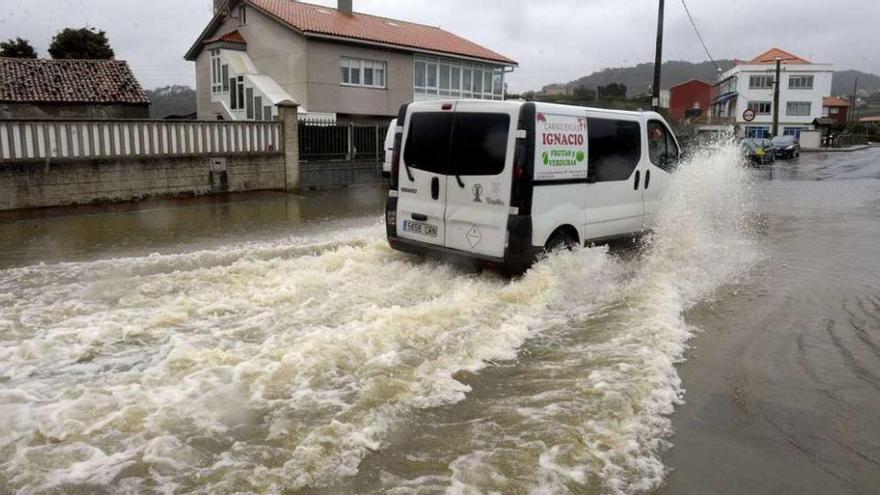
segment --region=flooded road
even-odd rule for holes
[[[657,230],[637,254],[599,247],[552,255],[521,278],[509,281],[490,273],[475,273],[391,251],[383,238],[381,189],[365,188],[292,196],[274,194],[157,204],[128,211],[102,209],[48,212],[29,218],[0,221],[0,491],[28,493],[492,493],[872,493],[879,482],[880,266],[880,149],[837,156],[808,156],[765,172],[741,169],[731,148],[696,156],[673,180]]]

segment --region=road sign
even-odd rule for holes
[[[746,109],[743,113],[743,119],[747,122],[751,122],[755,119],[756,115],[755,111],[751,109]]]

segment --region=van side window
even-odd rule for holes
[[[658,167],[668,172],[672,171],[677,167],[680,153],[678,148],[670,131],[664,125],[657,121],[649,121],[648,126],[649,156],[652,163]]]
[[[596,182],[628,180],[637,167],[641,156],[641,130],[639,122],[594,118],[588,118],[588,178]]]
[[[450,136],[451,135],[453,114],[449,112],[420,112],[411,115],[407,138],[404,148],[404,160],[410,167],[438,174],[446,174],[447,170]]]
[[[458,113],[455,117],[453,127],[453,140],[451,148],[450,165],[450,173],[457,173],[462,176],[489,175],[497,175],[504,171],[510,123],[510,116],[506,114],[476,113]]]

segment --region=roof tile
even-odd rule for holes
[[[750,64],[775,64],[776,57],[777,58],[781,59],[782,64],[796,65],[799,64],[811,64],[811,62],[795,55],[787,51],[774,47],[749,61]]]
[[[325,35],[423,50],[481,59],[515,65],[515,61],[498,53],[465,39],[436,27],[379,17],[355,12],[351,15],[344,14],[335,9],[291,0],[248,0],[252,5],[275,17],[295,29],[304,33]]]
[[[839,97],[832,96],[830,97],[823,97],[823,106],[830,107],[848,107],[851,105],[847,99]]]
[[[107,60],[56,60],[0,58],[0,102],[107,103],[149,104],[149,99],[125,61]]]

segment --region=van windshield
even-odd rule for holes
[[[419,112],[411,116],[404,152],[404,160],[412,168],[443,175],[498,175],[504,170],[510,122],[510,117],[506,114],[431,112]]]

